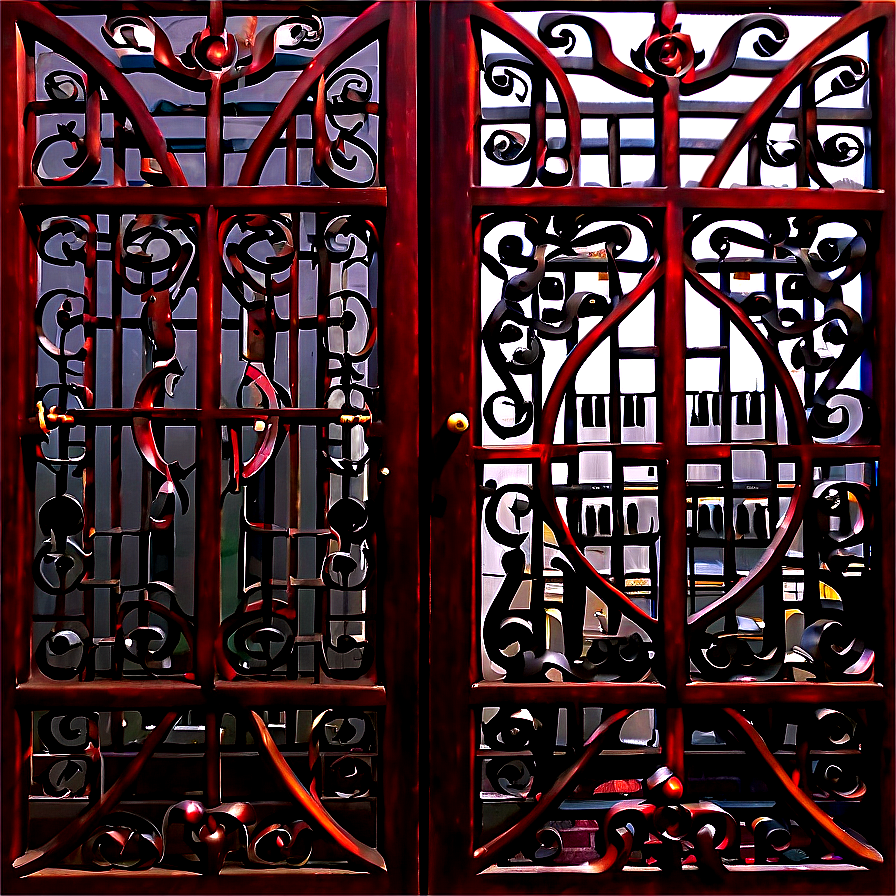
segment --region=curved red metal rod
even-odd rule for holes
[[[255,451],[250,459],[244,465],[239,461],[238,450],[238,443],[234,444],[233,449],[235,453],[234,467],[240,462],[239,482],[241,482],[254,476],[266,465],[273,455],[278,441],[279,423],[279,418],[275,416],[265,422],[263,435],[259,439]],[[275,409],[280,406],[279,399],[274,384],[265,372],[248,362],[244,376],[244,380],[248,380],[259,389],[268,401],[268,408]]]
[[[615,829],[619,840],[618,844],[611,839],[608,841],[606,853],[598,859],[576,866],[576,870],[599,874],[605,873],[619,867],[623,866],[628,859],[634,847],[634,838],[631,829],[625,827]]]
[[[792,808],[799,811],[810,821],[810,826],[824,839],[864,866],[884,863],[884,858],[880,853],[869,845],[860,841],[842,829],[794,782],[776,759],[754,727],[738,711],[724,707],[724,711],[736,727],[738,733],[742,733],[762,759],[790,798]]]
[[[792,378],[777,355],[768,351],[768,342],[742,308],[698,274],[692,260],[685,260],[686,277],[698,292],[712,303],[737,320],[743,335],[754,350],[768,362],[773,380],[782,393],[786,393],[788,402],[782,402],[791,432],[795,431],[800,458],[799,478],[782,522],[757,565],[749,575],[738,581],[730,591],[701,610],[689,616],[687,623],[689,629],[704,627],[725,614],[731,606],[738,604],[750,593],[761,586],[784,556],[801,523],[806,504],[811,493],[813,468],[810,452],[812,441],[802,409],[804,404]]]
[[[166,141],[154,119],[139,94],[120,71],[76,30],[38,4],[28,3],[16,3],[14,15],[19,24],[27,24],[40,31],[39,41],[82,67],[88,74],[96,77],[113,94],[120,100],[125,113],[133,124],[146,149],[156,160],[172,186],[186,186],[187,181],[176,159],[168,151]]]
[[[243,163],[238,181],[238,185],[255,185],[273,149],[274,141],[281,135],[297,108],[312,92],[318,79],[325,77],[327,68],[340,62],[368,38],[373,30],[388,21],[390,17],[390,3],[381,0],[363,12],[346,27],[344,31],[316,55],[286,92],[274,111],[257,136],[249,150]]]
[[[559,99],[566,118],[570,171],[570,183],[575,184],[578,178],[581,147],[581,117],[577,99],[567,76],[557,60],[540,41],[536,40],[526,29],[492,3],[488,2],[476,6],[472,16],[487,22],[502,31],[499,37],[505,40],[518,51],[524,54],[532,54],[546,70]]]
[[[147,762],[175,724],[181,712],[169,712],[147,738],[140,750],[122,774],[93,807],[75,819],[56,836],[42,847],[24,854],[13,863],[13,868],[18,876],[29,875],[47,867],[56,857],[66,855],[77,845],[79,840],[100,822],[118,803],[130,788]]]
[[[796,83],[819,57],[835,50],[850,40],[876,18],[883,18],[885,14],[876,4],[867,4],[858,7],[844,16],[790,60],[778,74],[774,76],[766,89],[726,137],[700,182],[699,187],[717,187],[740,150],[746,145],[760,123],[779,103],[783,103]]]
[[[473,852],[473,863],[476,872],[480,871],[499,856],[512,842],[538,824],[562,799],[575,783],[575,778],[589,763],[600,750],[607,735],[626,719],[631,714],[631,709],[622,709],[603,722],[591,735],[585,743],[580,755],[557,779],[549,791],[541,795],[532,809],[521,819],[504,832]],[[592,870],[604,870],[595,866]]]
[[[250,717],[262,748],[291,795],[318,826],[362,865],[367,870],[386,871],[386,865],[384,859],[376,849],[361,842],[339,825],[296,776],[282,755],[272,738],[262,718],[255,711],[250,711]]]
[[[607,335],[612,328],[618,325],[653,288],[662,274],[663,265],[655,253],[654,265],[635,288],[620,300],[619,304],[598,324],[586,334],[567,357],[560,368],[545,402],[538,440],[545,452],[537,462],[537,485],[539,494],[546,496],[552,494],[551,465],[547,458],[547,447],[553,443],[555,425],[567,388],[583,362]],[[578,572],[588,578],[591,585],[600,596],[622,607],[625,614],[653,636],[658,630],[658,622],[638,606],[624,593],[595,571],[577,544],[555,501],[546,499],[542,501],[549,522],[556,536],[559,547]]]

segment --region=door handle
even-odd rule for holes
[[[447,418],[445,425],[449,431],[458,434],[465,432],[469,427],[469,420],[462,412],[455,412]]]
[[[71,414],[63,413],[57,413],[57,408],[54,406],[48,409],[45,409],[42,401],[38,401],[36,407],[38,424],[45,435],[49,435],[51,429],[61,424],[66,424],[70,425],[74,424],[74,418]]]

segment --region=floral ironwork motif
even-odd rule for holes
[[[537,43],[512,19],[481,13],[472,22],[481,29],[478,44],[492,48],[503,42],[505,49],[482,52],[484,125],[481,145],[483,160],[521,174],[518,186],[590,183],[617,186],[632,182],[624,177],[626,166],[644,173],[641,183],[661,186],[659,169],[650,174],[636,156],[655,155],[659,166],[663,98],[671,90],[681,97],[679,113],[684,121],[706,120],[707,130],[719,131],[718,115],[737,114],[744,124],[742,135],[736,127],[726,140],[681,138],[682,173],[699,170],[701,156],[718,155],[699,183],[705,186],[718,186],[740,147],[748,144],[746,167],[734,176],[753,186],[769,182],[783,169],[792,169],[793,186],[848,187],[870,186],[859,166],[866,152],[865,132],[871,116],[866,99],[836,107],[833,102],[861,92],[870,77],[867,60],[852,54],[833,56],[792,73],[787,67],[788,25],[783,18],[765,12],[744,16],[726,28],[707,61],[708,48],[696,48],[673,3],[664,3],[650,34],[630,51],[631,66],[616,55],[610,33],[599,17],[582,13],[544,13],[537,26]],[[768,88],[761,99],[762,116],[746,125],[750,103],[689,103],[687,99],[710,91],[736,76],[768,79]],[[595,88],[605,85],[631,96],[628,104],[578,99],[586,88],[574,87],[568,76],[589,76]],[[654,116],[658,129],[653,141],[623,136],[624,122]],[[482,184],[508,182],[495,168],[494,175],[483,173]],[[567,132],[563,138],[547,136],[552,123],[559,122]],[[795,109],[785,105],[792,87],[798,87],[799,103]],[[598,156],[607,158],[596,181],[591,180]],[[837,168],[848,169],[846,177],[832,184]],[[549,85],[560,102],[547,101]],[[606,136],[585,136],[585,126]],[[560,159],[560,168],[548,164],[552,158]]]
[[[22,26],[50,44],[55,68],[42,75],[42,95],[36,103],[39,138],[30,161],[36,182],[50,186],[109,183],[117,166],[129,184],[243,183],[320,183],[332,186],[368,186],[378,182],[377,148],[379,112],[377,73],[379,45],[373,30],[386,19],[383,9],[372,10],[360,28],[332,37],[333,20],[306,7],[286,18],[252,15],[226,18],[214,2],[204,27],[190,33],[200,19],[130,13],[111,13],[95,35],[79,32],[76,17],[71,23],[36,10],[24,10]],[[190,124],[210,123],[205,139],[192,136]],[[157,95],[151,110],[137,91],[144,86]],[[269,125],[260,129],[244,126],[245,119],[268,117]],[[157,79],[149,86],[147,75],[160,76],[170,89],[160,91]],[[285,93],[283,74],[298,73]],[[221,123],[227,131],[248,136],[220,137]],[[133,166],[129,150],[138,150],[139,165]],[[189,93],[203,94],[204,104],[195,103]],[[279,157],[276,166],[267,165],[272,153]]]

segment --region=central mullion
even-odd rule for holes
[[[210,699],[215,683],[214,645],[220,620],[220,549],[221,531],[220,508],[221,465],[220,426],[217,416],[220,406],[222,284],[218,234],[218,210],[210,204],[200,219],[199,252],[199,276],[197,314],[197,404],[199,410],[196,480],[196,535],[194,612],[196,628],[194,647],[194,667],[196,679]],[[206,714],[206,799],[209,806],[220,804],[220,762],[217,721],[214,712]]]
[[[662,441],[667,461],[662,502],[662,552],[660,582],[659,616],[663,642],[660,649],[668,702],[665,717],[664,753],[666,763],[683,781],[684,777],[684,735],[681,701],[688,676],[687,625],[687,458],[685,289],[683,247],[683,209],[679,201],[672,199],[666,206],[663,236],[663,256],[665,260],[662,301],[658,306],[658,327],[662,362]],[[663,185],[677,187],[679,182],[679,81],[671,77],[666,79],[666,91],[657,102],[657,133],[663,140],[659,174]]]

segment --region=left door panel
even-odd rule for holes
[[[12,2],[2,4],[2,73],[5,139],[2,160],[2,381],[3,879],[8,892],[169,890],[173,876],[197,892],[241,891],[260,884],[275,891],[408,892],[417,890],[417,646],[419,627],[419,537],[417,517],[389,514],[389,506],[414,506],[417,500],[416,41],[413,3],[333,4],[287,16],[272,5],[212,3],[82,6]]]

